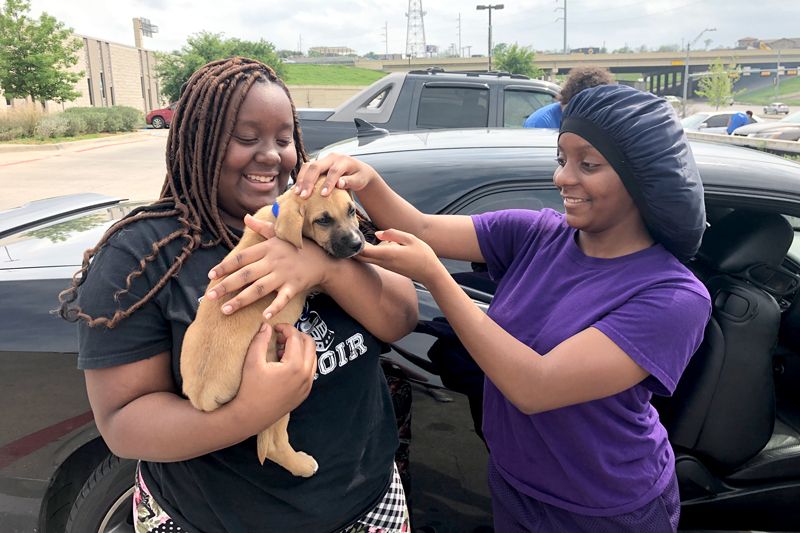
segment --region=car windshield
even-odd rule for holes
[[[788,115],[782,119],[781,118],[781,122],[785,122],[795,124],[800,124],[800,112],[799,112]]]

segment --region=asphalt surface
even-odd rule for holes
[[[138,200],[150,200],[158,197],[166,171],[165,160],[167,130],[141,130],[135,133],[61,144],[56,147],[44,145],[35,147],[0,144],[0,210],[16,207],[30,201],[55,196],[80,192],[93,192]]]

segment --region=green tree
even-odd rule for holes
[[[535,64],[535,52],[528,47],[523,47],[516,44],[508,45],[501,43],[493,48],[493,65],[497,70],[504,71],[515,74],[521,74],[533,78],[538,78],[543,76],[543,72]]]
[[[272,67],[281,78],[285,79],[285,68],[279,57],[273,44],[262,39],[256,42],[241,40],[237,38],[224,38],[222,34],[203,31],[189,37],[186,44],[178,51],[168,54],[158,54],[157,73],[162,83],[163,91],[171,103],[179,99],[181,86],[188,80],[193,72],[210,61],[236,56],[240,56],[258,60]]]
[[[30,18],[27,14],[30,10],[30,3],[26,0],[6,0],[0,14],[0,86],[8,98],[24,98],[29,97],[34,101],[38,101],[44,106],[47,99],[59,102],[75,100],[80,94],[74,87],[76,82],[82,78],[83,73],[68,70],[78,62],[77,51],[82,47],[81,42],[73,37],[71,29],[46,13],[42,13],[38,20]]]
[[[740,74],[736,65],[732,64],[725,66],[719,57],[710,65],[708,73],[699,80],[696,94],[706,98],[710,104],[714,105],[717,110],[721,105],[732,103],[734,94],[733,87],[734,83],[739,79]]]

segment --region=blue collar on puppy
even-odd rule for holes
[[[279,217],[278,216],[279,210],[279,205],[276,201],[272,206],[272,213],[275,218]]]

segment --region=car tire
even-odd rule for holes
[[[136,461],[121,459],[114,455],[108,455],[97,467],[84,484],[72,507],[64,533],[112,532],[133,532],[132,500]]]
[[[164,119],[159,116],[157,116],[152,119],[151,124],[155,129],[160,129],[164,128],[166,124]]]

